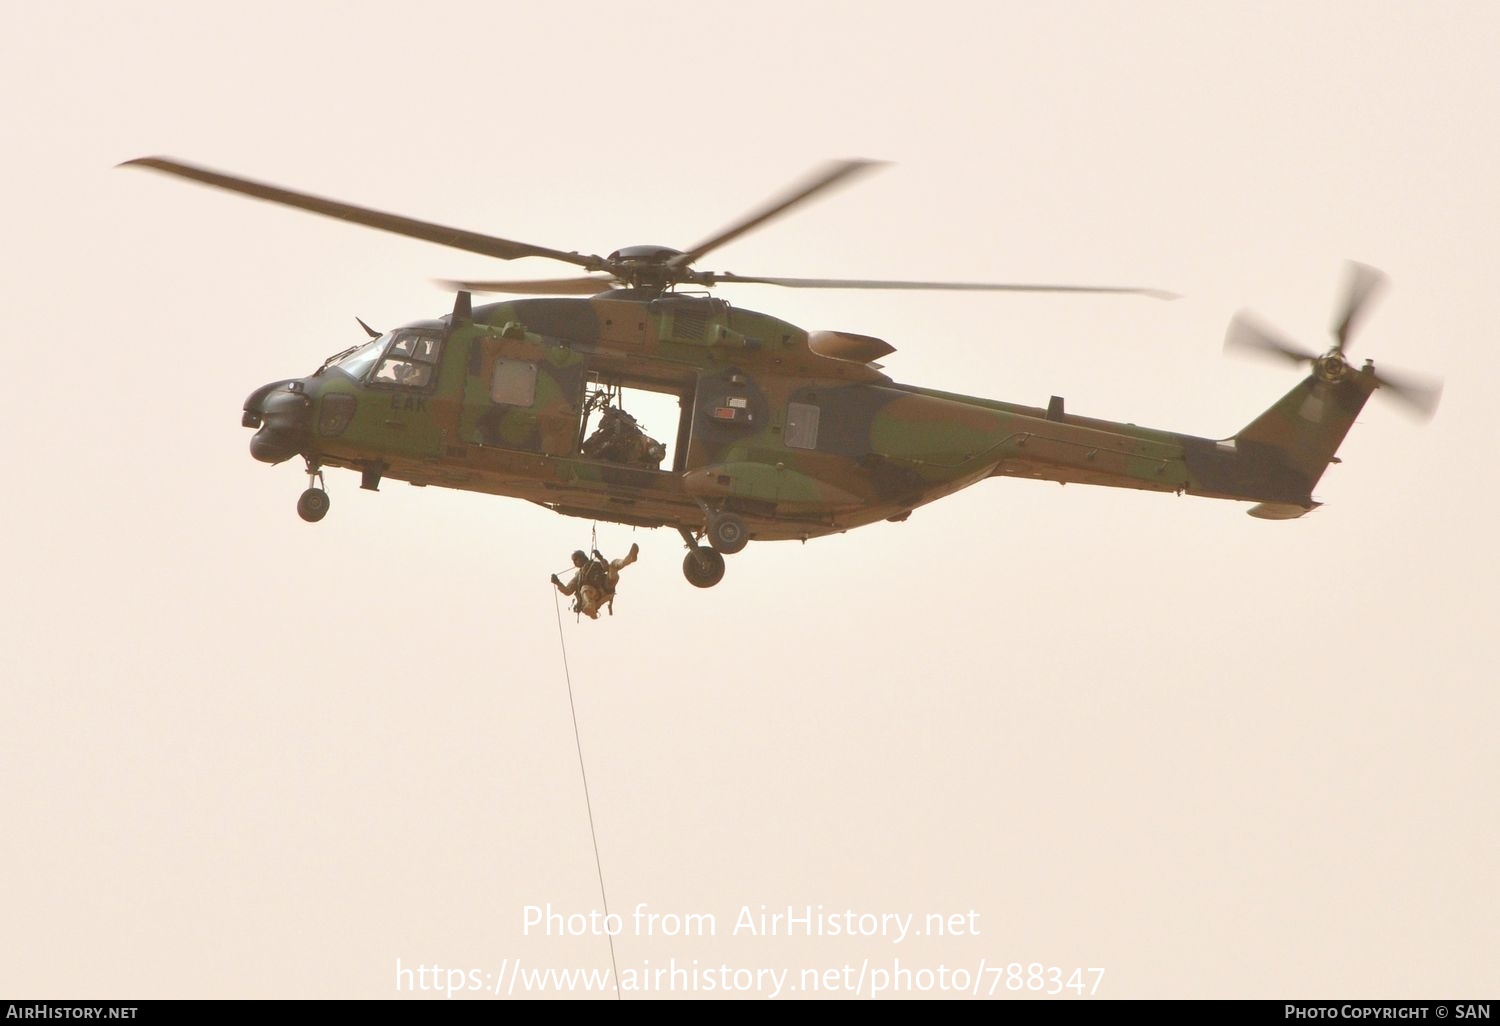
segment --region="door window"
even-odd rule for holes
[[[785,443],[788,447],[807,449],[816,449],[817,443],[820,410],[817,406],[803,403],[791,402],[788,405],[787,419],[783,435]]]
[[[529,362],[503,359],[495,359],[490,392],[492,401],[498,404],[525,407],[531,407],[535,401],[537,365]]]

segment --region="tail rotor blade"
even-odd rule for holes
[[[1240,349],[1259,354],[1272,356],[1294,363],[1312,362],[1317,358],[1317,354],[1301,347],[1283,337],[1247,311],[1241,311],[1232,319],[1226,332],[1225,349]]]
[[[1336,341],[1336,347],[1341,353],[1345,348],[1349,337],[1368,303],[1380,290],[1386,280],[1386,275],[1372,266],[1350,261],[1349,266],[1349,281],[1346,299],[1341,316],[1333,325],[1332,332]]]
[[[1434,415],[1440,400],[1443,387],[1442,382],[1406,372],[1393,372],[1382,369],[1376,369],[1376,379],[1382,389],[1387,391],[1390,396],[1401,401],[1415,415],[1423,419],[1429,419]]]

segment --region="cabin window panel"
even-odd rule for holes
[[[523,361],[496,359],[492,375],[491,388],[491,400],[498,404],[526,407],[533,406],[535,399],[537,372],[536,364]]]
[[[788,447],[807,449],[815,449],[817,445],[820,410],[816,405],[793,402],[788,404],[787,418],[783,436],[785,443]]]

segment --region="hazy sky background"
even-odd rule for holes
[[[1296,382],[1295,371],[1221,356],[1224,325],[1244,305],[1313,347],[1324,346],[1348,257],[1380,266],[1392,279],[1350,352],[1445,378],[1443,408],[1423,426],[1376,393],[1316,494],[1327,506],[1296,523],[1256,522],[1237,503],[997,479],[878,527],[808,544],[752,544],[707,593],[686,585],[676,534],[600,525],[601,549],[643,546],[610,619],[563,624],[611,909],[717,915],[712,938],[617,937],[619,967],[809,968],[1103,967],[1106,997],[1464,997],[1496,992],[1500,887],[1493,429],[1500,261],[1499,9],[1492,3],[536,4],[8,5],[1,76],[9,140],[0,274],[12,341],[0,418],[9,501],[0,758],[0,993],[42,997],[394,997],[395,965],[608,967],[605,940],[523,935],[524,905],[581,913],[601,907],[548,579],[591,526],[512,500],[388,483],[375,495],[333,470],[327,520],[299,521],[300,465],[253,462],[239,410],[248,392],[360,340],[355,315],[383,329],[450,309],[433,277],[551,276],[561,265],[492,261],[112,166],[157,153],[401,213],[566,250],[698,242],[828,157],[879,157],[894,165],[715,253],[711,268],[749,274],[1140,284],[1182,292],[1173,304],[1135,298],[720,289],[722,297],[803,325],[885,337],[895,380],[1039,405],[1061,394],[1070,411],[1215,437],[1233,434]],[[730,936],[739,908],[822,905],[827,912],[978,913],[979,936],[848,939]]]

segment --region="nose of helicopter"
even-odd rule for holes
[[[257,389],[244,403],[242,425],[259,429],[250,441],[250,453],[257,460],[272,464],[277,464],[298,455],[310,436],[312,401],[306,393],[304,380],[299,379],[276,381]]]

